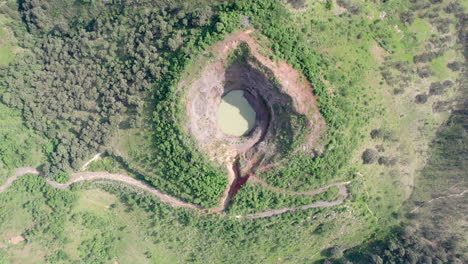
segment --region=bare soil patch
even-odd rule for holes
[[[388,52],[377,44],[378,43],[374,43],[371,48],[371,52],[373,56],[379,64],[384,62],[384,57],[388,55]]]
[[[18,236],[16,236],[9,239],[10,244],[15,245],[16,245],[24,241],[25,241],[25,240],[24,236],[20,235]]]

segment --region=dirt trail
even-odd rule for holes
[[[464,196],[464,194],[468,192],[468,190],[465,190],[460,193],[452,194],[439,197],[431,199],[431,200],[425,202],[421,205],[414,208],[410,213],[413,213],[420,209],[420,208],[433,202],[438,200],[450,198],[455,197],[459,197]]]
[[[320,201],[307,205],[300,206],[291,208],[285,208],[267,211],[259,213],[254,214],[250,214],[243,216],[235,216],[238,218],[244,218],[253,219],[270,217],[288,212],[300,210],[307,210],[313,208],[321,208],[332,207],[341,204],[348,196],[347,188],[345,186],[350,183],[350,181],[341,183],[332,184],[319,189],[313,191],[299,192],[290,192],[283,190],[270,186],[266,183],[259,180],[259,182],[266,186],[266,187],[276,191],[298,195],[314,194],[318,194],[334,186],[338,187],[339,191],[336,197],[339,200],[331,201]]]
[[[305,210],[313,208],[322,208],[335,206],[341,204],[344,200],[344,198],[334,201],[330,202],[326,201],[320,201],[312,204],[300,206],[300,207],[289,208],[285,208],[274,210],[267,211],[255,214],[249,214],[245,216],[240,216],[237,218],[246,218],[250,219],[265,218],[270,217],[288,212],[300,210]]]
[[[122,182],[127,184],[132,185],[141,189],[157,196],[161,201],[169,204],[174,207],[183,207],[195,209],[202,209],[204,208],[191,204],[187,203],[168,195],[163,193],[154,187],[150,186],[143,182],[124,174],[112,174],[105,172],[82,172],[78,173],[73,173],[72,178],[69,182],[65,184],[61,184],[51,180],[46,179],[50,185],[57,188],[64,189],[68,188],[72,184],[84,181],[103,180],[109,180]]]
[[[330,188],[333,187],[337,187],[341,189],[342,186],[350,183],[349,181],[347,182],[337,183],[331,184],[321,188],[314,190],[299,192],[291,191],[282,189],[269,185],[268,183],[254,175],[250,175],[249,179],[255,182],[257,182],[270,189],[274,191],[292,195],[316,195],[322,193],[326,191]]]
[[[81,169],[82,171],[86,170],[89,164],[94,161],[100,158],[100,156],[105,152],[100,152],[102,153],[98,153],[89,160],[83,165]]]
[[[0,193],[1,193],[11,186],[12,183],[20,176],[27,174],[39,174],[39,173],[35,168],[27,167],[22,167],[24,168],[20,168],[16,169],[15,174],[15,175],[7,179],[7,181],[1,186],[0,187]]]
[[[150,193],[158,197],[163,202],[175,207],[181,207],[202,210],[206,210],[202,207],[184,202],[174,197],[163,193],[159,190],[143,182],[124,174],[112,174],[105,172],[80,172],[71,174],[72,178],[69,182],[63,184],[47,179],[45,181],[53,187],[61,189],[66,189],[70,186],[75,183],[86,181],[104,180],[108,180],[120,182],[134,186]],[[269,217],[281,214],[286,212],[300,210],[306,210],[311,208],[330,207],[341,204],[348,196],[347,190],[345,186],[351,182],[344,182],[330,185],[313,191],[292,193],[292,194],[303,195],[308,194],[313,195],[321,192],[333,186],[337,186],[339,190],[337,197],[339,199],[331,202],[327,201],[320,201],[312,204],[291,208],[284,208],[275,210],[271,210],[255,214],[251,214],[243,216],[235,216],[238,218],[247,218],[252,219]],[[234,165],[230,171],[229,180],[230,184],[220,200],[220,205],[217,207],[208,211],[210,213],[222,212],[226,209],[229,202],[243,183],[252,177],[252,174],[241,178],[235,178]],[[29,167],[25,167],[16,169],[15,175],[9,178],[0,188],[0,193],[4,192],[18,177],[28,174],[40,174],[37,169]],[[282,192],[289,192],[271,186],[264,182],[254,179],[254,181],[258,181],[267,187]]]
[[[112,174],[105,172],[80,172],[76,173],[72,173],[71,176],[72,177],[70,181],[64,184],[59,183],[46,178],[47,183],[56,188],[62,189],[66,189],[71,185],[75,183],[86,181],[103,180],[108,180],[122,182],[127,184],[132,185],[157,196],[161,201],[169,204],[174,207],[182,207],[196,209],[203,209],[202,207],[184,202],[178,199],[163,193],[159,190],[143,182],[124,174]],[[33,168],[26,167],[24,168],[17,168],[15,175],[9,178],[4,185],[0,186],[0,193],[4,191],[20,176],[27,174],[39,174],[39,171]]]

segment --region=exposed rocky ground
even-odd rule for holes
[[[321,151],[319,140],[326,128],[325,123],[317,108],[317,101],[313,94],[312,87],[305,77],[288,64],[274,61],[263,54],[264,48],[260,46],[253,36],[254,32],[250,30],[231,35],[214,47],[210,56],[212,58],[206,66],[199,69],[194,80],[185,80],[181,85],[182,89],[188,89],[185,97],[187,122],[186,128],[194,137],[201,148],[216,162],[231,167],[235,164],[235,160],[239,160],[240,174],[252,172],[260,165],[264,166],[295,150],[308,151],[312,156]],[[238,137],[227,135],[221,132],[217,125],[217,112],[222,96],[233,90],[243,90],[246,98],[256,111],[256,125],[246,136]]]

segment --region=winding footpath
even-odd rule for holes
[[[53,187],[61,189],[66,189],[72,185],[79,182],[101,180],[106,180],[119,182],[133,186],[157,196],[161,201],[175,207],[180,207],[194,209],[204,211],[210,213],[216,213],[224,211],[227,207],[229,202],[228,194],[232,187],[233,175],[230,175],[230,183],[220,200],[220,205],[214,209],[208,210],[202,207],[182,201],[176,198],[166,194],[155,188],[141,181],[124,174],[113,174],[106,172],[77,172],[71,174],[71,180],[63,184],[47,179],[46,182]],[[323,192],[332,187],[338,187],[339,191],[334,201],[321,201],[311,204],[297,207],[272,210],[254,214],[249,214],[242,216],[236,216],[236,218],[245,218],[252,219],[269,217],[297,210],[305,210],[313,208],[320,208],[336,206],[342,203],[347,198],[348,194],[346,186],[349,182],[337,183],[329,185],[313,191],[301,192],[292,192],[276,188],[267,184],[267,183],[252,175],[251,180],[259,182],[266,187],[275,191],[297,195],[315,195]],[[40,173],[37,169],[29,167],[17,168],[15,174],[6,181],[0,188],[0,194],[9,188],[18,177],[28,174],[34,174],[39,175]]]
[[[460,197],[465,195],[465,193],[468,193],[468,190],[465,190],[459,193],[442,196],[435,198],[432,199],[425,202],[421,205],[414,208],[410,213],[413,213],[417,211],[421,208],[435,201],[441,200],[444,199],[456,197]]]
[[[244,217],[251,219],[262,218],[270,217],[288,212],[300,210],[307,210],[313,208],[322,208],[336,206],[342,203],[347,198],[348,194],[347,189],[345,186],[351,182],[345,182],[343,183],[339,183],[330,185],[317,190],[318,193],[322,192],[330,187],[337,186],[339,189],[338,195],[336,196],[337,200],[333,201],[320,201],[307,205],[297,207],[289,208],[285,208],[267,211],[255,214],[249,214]],[[242,218],[242,216],[235,216],[239,218]]]
[[[15,174],[15,175],[7,179],[7,181],[1,186],[0,187],[0,193],[4,192],[7,188],[11,186],[14,181],[19,177],[26,174],[39,174],[38,170],[34,168],[28,167],[23,167],[25,168],[20,168],[16,169]]]

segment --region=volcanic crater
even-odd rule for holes
[[[230,197],[234,196],[239,181],[245,182],[246,178],[260,166],[267,166],[282,158],[293,151],[303,151],[315,155],[321,151],[320,139],[325,133],[326,125],[317,107],[317,102],[310,84],[303,75],[285,62],[277,62],[262,54],[267,51],[253,36],[253,29],[233,34],[217,44],[196,64],[201,66],[180,84],[185,93],[184,99],[186,113],[185,128],[195,139],[198,145],[214,162],[225,165],[229,172],[229,187],[223,196],[227,203]],[[218,125],[217,115],[223,96],[233,91],[243,91],[243,95],[255,111],[255,122],[252,129],[242,136],[234,136],[223,132]]]

